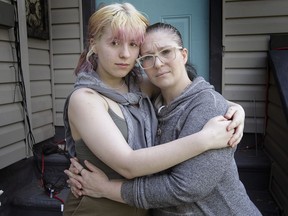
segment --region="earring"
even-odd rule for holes
[[[87,54],[87,56],[92,56],[94,53],[93,49],[90,49]]]

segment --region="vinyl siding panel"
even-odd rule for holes
[[[38,143],[42,141],[42,140],[46,140],[54,136],[55,134],[54,130],[55,130],[53,125],[51,124],[47,124],[49,125],[44,125],[40,127],[34,129],[33,132],[35,138],[35,142]]]
[[[241,51],[266,51],[268,50],[268,48],[270,37],[267,35],[246,35],[244,36],[239,36],[227,37],[225,41],[225,51],[229,51],[231,52],[236,51],[240,52]]]
[[[66,8],[70,8],[77,7],[77,9],[80,5],[79,0],[68,0],[70,1],[64,0],[50,0],[51,8],[52,9]]]
[[[51,0],[51,12],[52,20],[51,18],[52,42],[53,53],[52,57],[53,63],[54,81],[55,103],[55,126],[63,126],[63,114],[64,104],[63,102],[71,91],[73,87],[75,81],[74,70],[78,62],[79,57],[83,49],[82,17],[81,4],[81,0],[75,1],[65,1]]]
[[[16,75],[15,70],[16,72],[18,67],[16,65],[12,67],[11,68],[11,63],[7,63],[1,62],[1,83],[8,83],[15,82],[16,78]]]
[[[54,55],[54,68],[61,69],[70,69],[74,70],[75,66],[76,67],[79,57],[79,55],[75,54],[65,54],[63,55]]]
[[[52,99],[51,95],[47,95],[45,96],[37,97],[33,97],[31,100],[32,108],[32,112],[35,113],[43,110],[52,109]]]
[[[80,38],[80,31],[79,33],[80,28],[80,24],[65,24],[59,25],[52,26],[52,34],[54,39],[76,39]]]
[[[0,40],[1,42],[5,41],[7,42],[14,41],[14,37],[12,33],[13,32],[8,32],[10,31],[4,28],[0,28]]]
[[[31,95],[32,97],[36,96],[40,96],[51,95],[51,83],[48,79],[48,81],[44,80],[45,81],[35,81],[31,82]]]
[[[53,8],[55,9],[51,12],[51,16],[52,20],[51,20],[53,24],[71,23],[78,23],[79,21],[79,16],[80,16],[79,12],[79,8],[67,9],[59,9]],[[65,14],[65,16],[62,15]]]
[[[0,169],[24,158],[31,156],[29,150],[31,143],[26,140],[28,128],[24,121],[29,117],[36,144],[52,137],[55,135],[55,126],[63,126],[63,107],[65,99],[69,93],[73,88],[75,77],[73,73],[79,57],[83,49],[82,16],[82,0],[49,0],[49,26],[50,36],[49,40],[38,39],[34,38],[27,38],[27,34],[24,19],[19,20],[20,25],[21,55],[21,61],[25,87],[25,94],[28,110],[26,114],[21,104],[22,100],[19,84],[19,80],[17,60],[15,49],[14,29],[9,30],[0,28],[0,68],[1,72],[0,81],[0,134],[1,138],[0,151]],[[25,17],[25,2],[19,1],[18,17]]]
[[[265,99],[265,86],[257,85],[243,85],[237,86],[231,85],[227,85],[226,88],[225,97],[229,100],[233,100],[244,101],[248,101],[246,100],[253,102],[264,101]]]
[[[76,77],[74,74],[74,70],[72,69],[67,69],[69,70],[63,69],[57,69],[59,70],[54,70],[55,82],[55,83],[59,84],[63,83],[61,84],[70,83],[75,83]]]
[[[228,20],[226,22],[226,34],[229,35],[239,35],[260,34],[265,34],[278,33],[287,32],[287,28],[288,17],[262,17],[260,18],[243,18],[238,20],[234,19]]]
[[[231,53],[226,52],[224,57],[225,61],[225,68],[247,68],[251,69],[262,68],[266,68],[267,66],[267,53],[265,52],[229,52]]]
[[[19,87],[17,84],[18,83],[11,83],[7,84],[0,84],[0,104],[3,104],[14,103],[22,101],[22,99]],[[0,65],[1,67],[1,63]]]
[[[21,104],[22,100],[20,89],[19,81],[17,59],[15,45],[14,28],[9,29],[1,28],[0,31],[0,69],[1,73],[0,80],[0,135],[1,139],[0,148],[0,169],[1,169],[27,156],[27,146],[25,142],[25,133],[26,129],[24,125],[24,110]],[[8,0],[7,3],[11,3]]]
[[[66,98],[73,89],[73,85],[65,84],[65,85],[63,84],[61,85],[59,85],[55,86],[55,94],[56,94],[60,97],[58,98],[66,99]]]
[[[81,48],[81,44],[79,40],[75,39],[68,40],[64,40],[58,39],[60,40],[55,40],[53,43],[53,53],[56,54],[63,54],[78,53]]]
[[[34,50],[39,50],[39,51],[41,50],[46,51],[44,50],[48,51],[49,49],[50,43],[49,45],[49,40],[41,40],[33,38],[28,38],[28,43],[29,41],[28,46],[30,48],[32,48],[32,52]]]
[[[0,51],[1,49],[0,56],[0,61],[3,62],[10,62],[14,60],[13,57],[13,53],[15,57],[15,54],[13,48],[13,41],[12,44],[9,42],[4,41],[0,41]]]
[[[1,148],[0,151],[0,169],[1,169],[12,164],[16,162],[21,158],[22,159],[26,157],[26,150],[25,143],[22,139],[22,141],[15,143],[12,144],[4,148]]]
[[[265,106],[266,106],[264,102],[262,103],[256,103],[252,101],[243,102],[242,101],[238,102],[245,110],[245,113],[246,117],[252,118],[250,120],[254,121],[256,116],[257,118],[262,116],[265,115]],[[249,120],[248,118],[247,120]]]
[[[241,69],[236,68],[232,68],[234,69],[226,69],[224,72],[225,79],[227,83],[227,84],[234,85],[241,84],[245,83],[246,85],[253,84],[262,85],[266,84],[266,69],[256,69],[258,68],[245,69],[239,68]]]
[[[245,127],[244,132],[249,133],[255,133],[257,128],[257,133],[265,133],[265,108],[266,92],[268,60],[267,53],[269,46],[270,34],[279,33],[288,33],[288,0],[239,0],[235,1],[229,0],[223,0],[223,65],[222,92],[225,98],[241,104],[245,104],[244,108],[246,113]],[[255,109],[254,113],[250,112]]]
[[[30,80],[33,81],[46,80],[50,80],[52,79],[51,74],[51,70],[49,65],[30,65]]]
[[[38,50],[34,48],[29,48],[29,65],[36,65],[41,66],[41,65],[45,66],[50,65],[49,52],[49,50]]]
[[[278,15],[286,16],[287,14],[287,1],[285,0],[267,0],[263,1],[259,0],[253,1],[250,0],[246,1],[239,1],[233,5],[233,1],[231,1],[231,4],[227,4],[225,7],[225,13],[227,18],[236,18],[249,17],[251,18],[255,17],[259,17],[280,16]]]
[[[14,104],[10,104],[2,105],[0,107],[0,119],[1,119],[0,123],[0,127],[7,125],[9,125],[13,123],[21,122],[24,120],[23,117],[23,113],[22,106],[18,103],[12,103]]]
[[[66,100],[64,99],[59,99],[59,100],[56,107],[56,112],[60,112],[59,113],[63,111],[63,108]]]
[[[2,127],[0,129],[1,141],[0,146],[1,148],[12,144],[19,141],[23,140],[25,138],[24,127],[23,122],[17,122],[19,123],[12,124],[6,125],[8,126]]]
[[[53,100],[49,100],[46,102],[47,106],[40,105],[35,108],[35,103],[31,102],[36,98],[43,101],[46,98],[53,98],[53,93],[52,89],[53,83],[53,76],[51,75],[52,71],[51,67],[50,50],[49,40],[40,40],[32,38],[28,38],[28,46],[29,62],[30,78],[31,108],[32,112],[31,123],[33,129],[33,133],[36,143],[40,142],[53,137],[55,132],[53,118]],[[47,119],[52,117],[52,120],[48,121],[44,121]],[[47,123],[49,126],[50,131],[47,131]],[[48,116],[42,115],[44,114],[48,114]],[[41,116],[42,120],[38,120]],[[52,104],[47,104],[48,101]]]
[[[52,110],[47,110],[45,111],[37,112],[37,113],[33,115],[33,126],[34,128],[38,128],[44,125],[47,125],[53,123],[53,115],[51,111]]]

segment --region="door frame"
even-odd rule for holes
[[[209,55],[209,82],[213,85],[214,85],[216,91],[222,93],[222,55],[223,51],[222,40],[222,19],[223,15],[222,6],[222,0],[210,0],[210,17],[209,24],[210,22],[209,31],[209,48],[210,46]]]
[[[209,11],[209,48],[210,46],[209,53],[209,82],[214,86],[216,91],[222,93],[222,35],[222,0],[210,0],[209,2],[210,6]],[[83,32],[84,38],[83,44],[86,45],[87,31],[87,25],[89,18],[96,8],[96,0],[89,1],[85,0],[82,0],[82,5],[83,27]]]

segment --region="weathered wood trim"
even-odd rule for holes
[[[17,1],[18,7],[18,20],[19,36],[20,40],[21,60],[21,65],[23,73],[23,80],[26,87],[25,89],[25,93],[27,101],[26,102],[27,114],[29,119],[32,119],[31,102],[30,97],[31,99],[31,92],[29,87],[30,85],[29,61],[28,44],[27,33],[26,20],[26,16],[25,1]],[[31,156],[32,154],[31,150],[27,144],[28,143],[29,143],[25,135],[26,145],[26,149],[27,153]],[[28,125],[25,117],[25,123],[28,128]],[[33,134],[33,130],[31,127],[31,131]]]

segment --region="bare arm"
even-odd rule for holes
[[[227,142],[232,137],[233,131],[227,132],[226,129],[228,122],[223,117],[211,123],[215,125],[195,134],[161,145],[133,151],[127,143],[109,115],[105,104],[100,96],[90,89],[79,89],[73,93],[70,99],[69,108],[69,119],[71,128],[73,128],[75,140],[82,138],[91,151],[106,164],[126,178],[132,178],[158,172],[166,169],[197,155],[209,149],[225,147]]]

